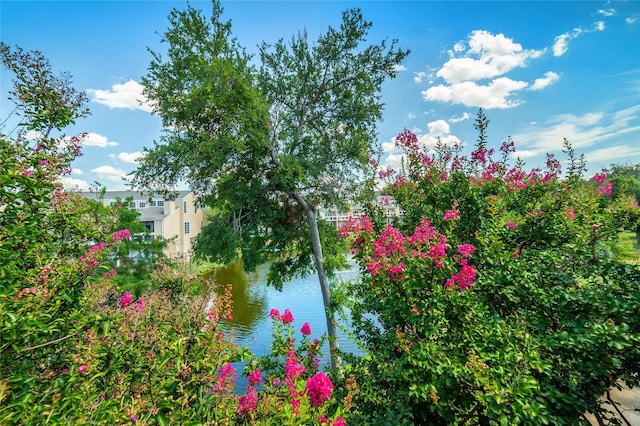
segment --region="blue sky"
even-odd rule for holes
[[[479,107],[483,107],[490,121],[488,132],[490,147],[498,147],[509,135],[515,140],[518,155],[531,167],[542,165],[546,151],[561,155],[563,137],[569,139],[578,153],[586,156],[590,175],[613,163],[640,163],[640,1],[495,2],[369,1],[353,2],[321,1],[223,1],[224,17],[232,20],[234,34],[249,53],[257,53],[257,44],[287,38],[305,27],[312,41],[330,25],[338,26],[343,9],[360,6],[366,19],[374,22],[368,40],[398,39],[400,47],[411,50],[397,78],[384,84],[382,96],[386,106],[383,120],[378,127],[385,162],[397,167],[401,154],[394,148],[392,138],[405,128],[415,131],[427,148],[439,137],[447,143],[462,139],[469,148],[478,137],[472,124]],[[168,1],[0,1],[0,40],[10,45],[43,52],[56,72],[69,71],[73,76],[74,87],[89,94],[92,115],[66,130],[66,134],[89,132],[81,157],[73,163],[73,173],[64,184],[84,188],[96,180],[112,190],[126,187],[122,177],[136,168],[135,158],[161,136],[161,123],[140,100],[140,81],[151,59],[146,47],[162,51],[160,35],[167,27],[170,8],[186,8],[186,2]],[[0,121],[12,112],[5,95],[10,88],[10,77],[4,70],[0,78],[2,99]],[[193,6],[210,12],[209,1],[190,1]],[[11,132],[11,118],[0,131]]]

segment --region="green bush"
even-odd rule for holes
[[[404,217],[387,227],[366,217],[355,218],[340,233],[350,238],[363,278],[351,283],[353,327],[369,353],[351,365],[357,381],[362,384],[356,402],[361,416],[352,420],[366,424],[534,424],[573,425],[586,421],[581,416],[587,411],[606,416],[598,398],[620,379],[631,385],[638,385],[640,349],[640,269],[615,261],[603,243],[618,238],[620,217],[635,208],[632,200],[619,198],[612,202],[605,173],[586,181],[581,178],[584,165],[567,143],[569,173],[561,180],[559,162],[549,154],[546,169],[523,170],[521,164],[511,167],[506,160],[514,149],[512,141],[503,143],[501,160],[493,160],[493,152],[484,145],[487,120],[481,112],[476,123],[482,135],[470,157],[463,157],[460,147],[439,146],[433,156],[422,150],[415,135],[405,130],[395,141],[406,153],[404,168],[399,171],[382,170],[387,182],[386,190],[404,212]]]

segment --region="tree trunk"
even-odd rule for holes
[[[640,225],[639,223],[636,227],[635,234],[636,234],[637,244],[640,245]]]
[[[325,312],[330,347],[331,363],[331,368],[340,368],[340,358],[338,354],[339,346],[336,324],[334,320],[331,299],[329,281],[324,266],[324,262],[320,238],[317,221],[316,212],[311,208],[303,197],[298,194],[294,194],[294,198],[298,201],[303,208],[306,214],[309,227],[312,246],[316,268],[318,274]]]

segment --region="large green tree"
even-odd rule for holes
[[[198,254],[220,261],[230,260],[240,253],[248,270],[266,261],[272,262],[268,281],[279,286],[295,274],[308,274],[315,267],[319,276],[333,353],[337,346],[335,325],[332,319],[328,277],[338,257],[326,244],[332,231],[317,218],[318,205],[335,205],[341,203],[363,177],[376,139],[376,123],[381,117],[383,105],[380,98],[381,84],[396,75],[398,63],[409,53],[396,47],[396,41],[366,45],[366,36],[371,26],[357,9],[345,10],[339,28],[330,28],[314,43],[308,41],[306,32],[300,32],[288,41],[281,40],[273,45],[262,44],[259,49],[259,66],[232,37],[230,21],[222,21],[222,6],[214,0],[210,18],[190,6],[185,10],[173,10],[169,16],[170,26],[162,40],[168,44],[166,58],[155,51],[147,75],[143,79],[146,96],[155,104],[155,112],[162,117],[167,132],[147,153],[134,176],[134,184],[159,192],[183,180],[196,191],[202,204],[213,207],[216,213],[196,245]]]

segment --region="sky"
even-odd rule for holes
[[[305,29],[312,42],[330,26],[338,27],[343,9],[361,7],[365,19],[374,23],[366,39],[371,43],[397,39],[399,47],[412,51],[400,65],[397,77],[383,84],[384,114],[378,128],[383,163],[397,168],[402,155],[392,141],[404,128],[414,131],[427,149],[439,138],[446,143],[462,141],[470,152],[478,136],[472,123],[480,107],[489,118],[488,147],[497,149],[509,136],[515,141],[518,156],[530,167],[543,166],[545,153],[552,152],[562,161],[563,139],[568,139],[577,153],[586,156],[589,176],[613,164],[640,164],[640,2],[636,1],[359,1],[264,1],[222,1],[224,20],[232,20],[232,32],[249,53],[257,54],[259,44],[285,40]],[[73,77],[73,87],[88,94],[91,114],[65,130],[66,135],[88,132],[83,148],[83,156],[74,161],[72,174],[64,179],[65,187],[86,189],[95,181],[110,189],[126,189],[125,176],[136,168],[136,158],[162,136],[162,123],[142,97],[140,82],[152,58],[148,48],[162,53],[167,46],[159,41],[168,24],[167,16],[172,8],[186,9],[185,1],[0,1],[0,40],[9,45],[44,53],[56,74],[67,70]],[[15,125],[12,105],[7,99],[12,77],[2,68],[0,92],[0,133],[11,134]],[[190,5],[209,14],[211,2],[191,0]]]

